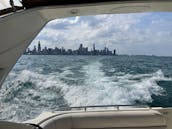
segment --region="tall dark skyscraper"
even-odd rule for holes
[[[36,46],[34,46],[33,52],[36,53]]]
[[[82,50],[83,46],[81,43],[79,49]]]
[[[116,50],[114,48],[114,53],[112,54],[116,55]]]
[[[41,45],[39,40],[38,45],[38,52],[41,52]]]

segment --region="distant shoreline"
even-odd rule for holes
[[[128,55],[122,54],[116,55],[118,54],[114,55],[63,55],[65,54],[61,55],[63,54],[59,55],[57,55],[53,54],[55,55],[51,54],[24,54],[22,55],[31,56],[91,56],[89,57],[100,56],[98,57],[103,56],[101,57],[106,56],[112,57],[125,56],[129,56],[127,57],[134,56],[138,56],[142,57],[140,56],[145,57],[163,57],[166,58],[164,57],[168,58],[172,58],[172,56],[166,56],[152,55]]]
[[[35,55],[33,56],[40,55],[45,55],[58,56],[119,56],[117,54],[115,55],[111,54],[113,55],[83,55],[75,54],[77,55],[72,54],[74,55],[70,54],[72,55],[66,54],[22,54],[25,55]]]

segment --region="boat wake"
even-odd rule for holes
[[[111,77],[105,72],[103,68],[103,64],[99,61],[91,61],[91,62],[79,68],[70,67],[66,67],[62,68],[62,71],[51,72],[47,74],[42,73],[31,69],[18,71],[13,70],[8,77],[3,86],[0,92],[0,117],[5,120],[20,121],[26,120],[32,118],[41,113],[45,111],[61,110],[63,107],[76,106],[96,105],[125,104],[134,104],[138,101],[144,103],[151,103],[153,100],[151,95],[161,96],[166,94],[163,88],[156,83],[162,80],[171,81],[172,79],[164,76],[162,70],[159,70],[154,73],[148,74],[128,74],[121,72],[116,72],[114,68],[108,70],[114,73]],[[77,77],[75,75],[80,72],[81,76]]]
[[[171,80],[170,78],[166,78],[161,70],[158,70],[157,72],[150,74],[142,74],[134,75],[122,73],[116,73],[115,75],[110,77],[105,75],[105,72],[101,69],[102,65],[100,62],[95,62],[85,66],[81,69],[85,72],[86,76],[85,75],[85,80],[82,86],[73,86],[69,89],[65,87],[63,87],[64,95],[65,93],[65,98],[72,106],[101,105],[109,105],[113,104],[118,105],[123,104],[135,104],[137,100],[138,101],[143,102],[151,102],[153,101],[151,96],[154,94],[155,95],[164,95],[164,91],[162,87],[160,87],[157,83],[157,81],[162,80]]]

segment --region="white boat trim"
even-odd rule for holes
[[[139,0],[132,0],[123,2],[123,1],[87,4],[75,5],[61,6],[57,6],[41,7],[25,10],[18,12],[10,14],[0,18],[0,40],[1,38],[0,47],[0,86],[1,86],[7,75],[24,51],[48,21],[58,18],[63,18],[75,16],[106,14],[132,13],[139,12],[172,12],[172,1],[168,0],[147,0],[143,1]],[[129,129],[134,128],[155,129],[172,129],[172,108],[153,108],[151,109],[148,108],[144,109],[138,109],[128,110],[130,109],[117,110],[111,111],[113,110],[79,111],[65,111],[50,113],[45,113],[36,118],[25,122],[30,123],[40,124],[43,128],[48,129],[84,129],[111,128],[116,129],[121,128]],[[2,121],[0,121],[0,129],[33,129],[34,127],[30,125],[23,123],[17,123]],[[73,119],[73,122],[70,120]],[[93,120],[92,122],[89,120]]]
[[[26,121],[25,123],[33,123],[39,125],[43,128],[48,129],[59,129],[63,127],[63,129],[75,128],[80,129],[85,128],[83,129],[89,128],[93,129],[94,128],[124,128],[128,129],[129,127],[138,128],[143,128],[148,129],[153,127],[157,127],[157,129],[161,128],[166,129],[171,129],[172,125],[172,110],[171,108],[167,109],[160,108],[146,109],[142,109],[136,108],[132,110],[124,109],[126,110],[106,110],[86,111],[82,110],[78,111],[67,111],[47,112],[42,114],[36,118],[31,120]],[[64,124],[64,123],[68,123],[69,125]],[[71,121],[75,123],[70,123]],[[52,127],[52,126],[56,126],[57,127]],[[64,127],[64,126],[68,126],[68,127]]]

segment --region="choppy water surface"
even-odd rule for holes
[[[36,116],[45,111],[50,111],[59,110],[65,107],[87,105],[128,104],[147,104],[151,106],[161,106],[165,107],[172,106],[172,57],[137,56],[66,56],[22,56],[22,57],[15,66],[7,78],[0,91],[0,119],[4,120],[21,121],[36,117]]]

